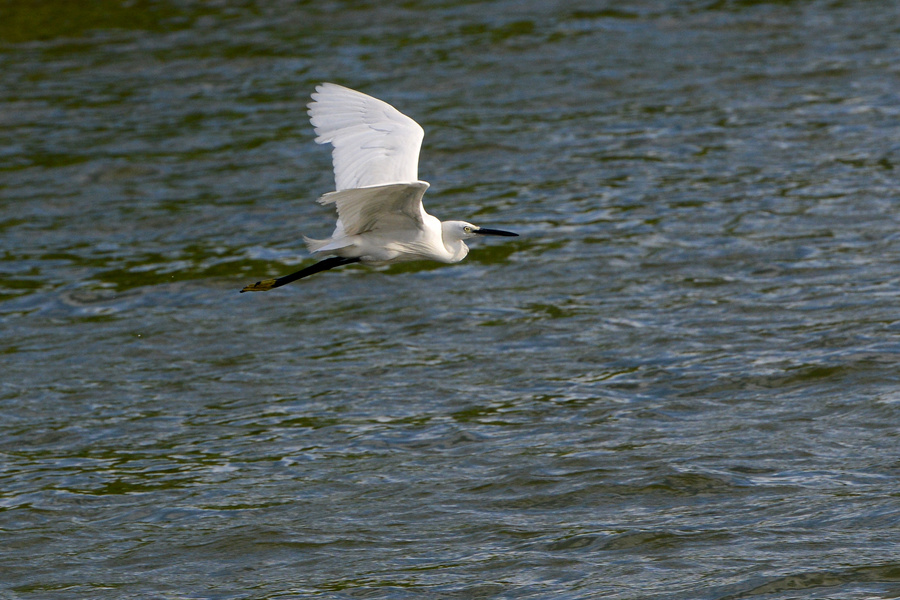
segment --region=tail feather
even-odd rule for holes
[[[331,251],[346,247],[352,245],[353,242],[345,238],[333,239],[335,238],[323,239],[315,239],[304,236],[304,241],[311,253]]]
[[[321,249],[331,241],[330,239],[314,239],[303,235],[303,239],[308,249],[311,253],[315,253]]]

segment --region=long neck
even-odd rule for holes
[[[469,250],[465,243],[459,238],[456,227],[448,223],[442,223],[442,237],[443,245],[448,254],[447,262],[452,263],[458,262],[464,259],[467,255]]]

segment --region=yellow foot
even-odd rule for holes
[[[247,286],[242,289],[240,293],[251,291],[267,291],[273,288],[277,279],[266,279]]]

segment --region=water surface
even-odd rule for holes
[[[898,297],[900,290],[897,171],[900,161],[900,10],[890,2],[640,2],[627,5],[531,2],[315,3],[43,3],[13,2],[0,9],[0,532],[0,596],[12,598],[467,598],[590,599],[599,598],[888,598],[900,596]],[[335,81],[388,100],[426,127],[419,177],[432,183],[425,205],[435,215],[518,231],[519,239],[476,241],[466,262],[452,266],[345,267],[265,294],[237,294],[242,285],[308,264],[300,237],[327,235],[334,216],[313,199],[332,189],[329,151],[314,144],[304,105],[320,81]]]

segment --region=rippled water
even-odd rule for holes
[[[894,2],[707,1],[616,4],[538,2],[306,3],[68,2],[6,2],[0,9],[0,553],[0,598],[476,598],[583,599],[606,598],[892,598],[900,596],[900,370],[900,246],[897,175],[900,156],[900,10]],[[347,267],[264,294],[237,294],[242,285],[306,264],[300,234],[327,235],[334,217],[312,200],[332,186],[329,151],[314,144],[303,106],[319,81],[336,81],[388,100],[426,128],[420,176],[433,184],[425,203],[432,214],[518,231],[520,239],[476,241],[467,261],[455,266]]]

